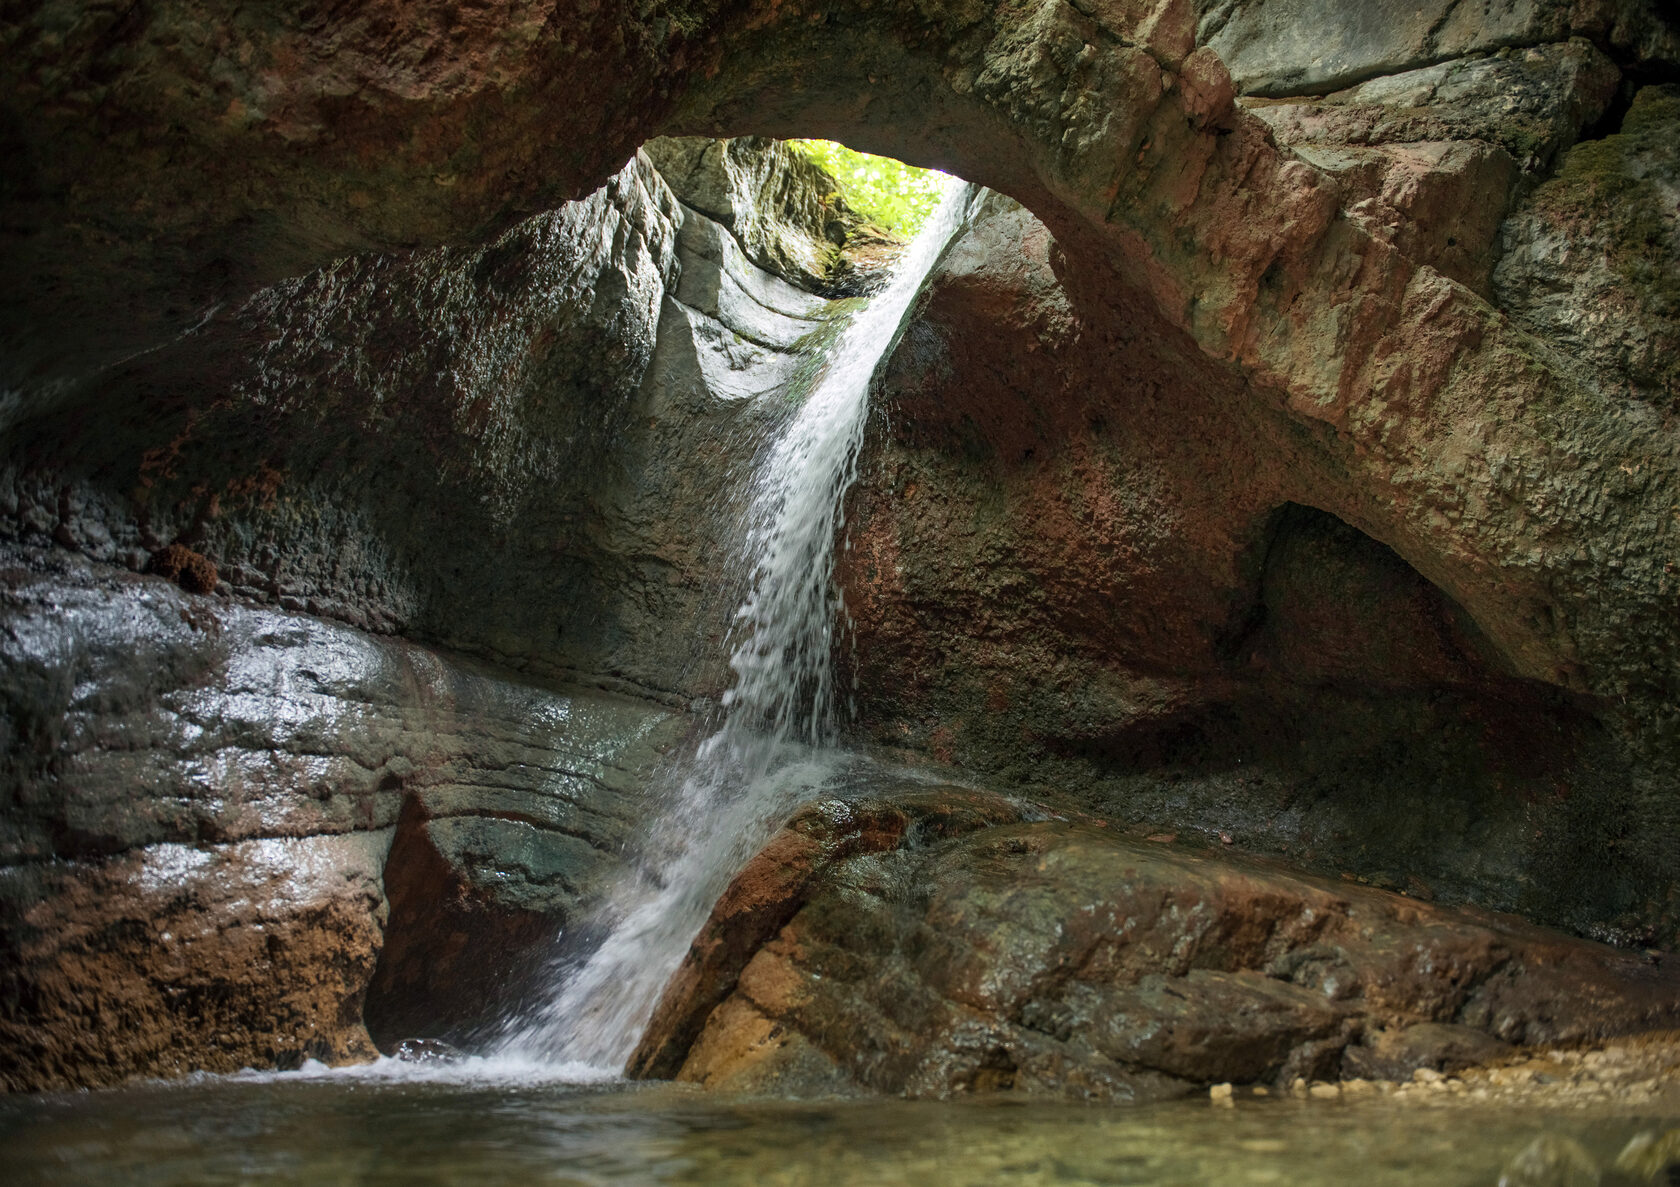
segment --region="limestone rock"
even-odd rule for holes
[[[1555,566],[1548,594],[1601,617],[1601,645],[1615,651],[1645,634],[1632,602],[1665,597],[1657,559],[1671,530],[1657,479],[1622,474],[1651,496],[1605,497],[1605,521],[1575,539],[1605,558],[1624,542],[1649,550],[1622,603],[1592,592],[1618,570],[1565,558],[1506,493],[1540,486],[1590,504],[1600,478],[1551,472],[1539,456],[1512,451],[1489,473],[1505,425],[1435,405],[1379,415],[1389,425],[1436,426],[1399,480],[1373,450],[1330,468],[1313,437],[1250,388],[1231,381],[1153,317],[1137,291],[1091,272],[1092,244],[1051,230],[1019,207],[998,210],[955,246],[885,375],[886,430],[868,445],[842,567],[862,725],[877,744],[907,748],[1002,779],[1062,787],[1089,810],[1156,834],[1187,830],[1376,885],[1511,910],[1600,936],[1646,934],[1656,948],[1672,943],[1666,894],[1676,839],[1662,828],[1665,774],[1648,783],[1622,772],[1667,770],[1669,760],[1622,751],[1590,702],[1524,678],[1496,635],[1524,611],[1490,604],[1495,587],[1446,583],[1436,559],[1487,528]],[[1430,544],[1413,551],[1393,480],[1431,487]],[[1436,450],[1449,438],[1481,463],[1450,461]],[[1668,456],[1668,439],[1650,425],[1651,459]],[[1497,601],[1509,597],[1518,568],[1502,568]],[[1624,832],[1610,820],[1652,822]]]
[[[1553,0],[1502,0],[1470,9],[1451,0],[1377,0],[1360,4],[1337,0],[1199,0],[1198,40],[1220,53],[1245,95],[1323,94],[1380,75],[1393,75],[1469,54],[1562,41],[1574,33],[1604,41],[1640,63],[1680,58],[1680,31],[1660,4],[1649,0],[1599,0],[1581,5]]]
[[[664,137],[650,141],[643,149],[684,203],[726,229],[757,268],[829,297],[862,295],[881,277],[880,271],[860,273],[845,248],[872,241],[863,219],[848,208],[834,180],[822,168],[789,146],[763,138],[712,139],[699,137]]]
[[[674,979],[631,1066],[634,1073],[777,1091],[848,1088],[925,1097],[998,1091],[1130,1101],[1181,1094],[1213,1083],[1336,1078],[1357,1035],[1383,1027],[1412,1027],[1412,1045],[1479,1055],[1504,1050],[1503,1043],[1555,1042],[1668,1025],[1678,1017],[1676,972],[1655,970],[1638,958],[1505,919],[1441,909],[1381,891],[1321,883],[1267,866],[1124,838],[1095,821],[1058,818],[1040,807],[959,789],[906,790],[883,798],[813,805],[772,841],[727,891]]]
[[[1557,177],[1538,188],[1510,217],[1500,233],[1503,253],[1494,276],[1496,299],[1518,322],[1582,363],[1586,381],[1611,400],[1635,399],[1667,414],[1680,406],[1680,229],[1680,86],[1643,87],[1616,134],[1576,147],[1565,159]]]
[[[535,770],[475,741],[528,689],[563,677],[677,706],[725,687],[716,642],[729,609],[723,528],[688,511],[730,504],[750,441],[777,419],[836,322],[751,269],[752,242],[679,200],[635,146],[660,134],[830,135],[989,183],[1037,213],[1004,205],[957,250],[885,377],[895,399],[852,513],[848,580],[869,733],[878,742],[1059,788],[1088,809],[1417,894],[1500,906],[1634,945],[1676,942],[1677,475],[1661,264],[1670,259],[1661,89],[1636,104],[1620,136],[1574,147],[1559,184],[1602,155],[1587,189],[1536,190],[1507,235],[1509,269],[1486,284],[1488,220],[1591,120],[1613,70],[1640,84],[1675,68],[1670,8],[1653,0],[1159,3],[833,5],[604,2],[563,21],[523,0],[251,10],[221,0],[120,7],[22,3],[0,31],[0,259],[1,536],[32,551],[25,575],[86,560],[136,571],[174,544],[217,566],[213,603],[102,570],[63,593],[26,579],[7,670],[8,839],[20,865],[123,861],[141,845],[209,846],[399,829],[401,850],[447,868],[440,929],[499,910],[475,861],[520,871],[504,940],[552,926],[568,841],[536,853],[522,821],[413,798],[397,764],[436,724],[428,644],[499,666],[465,680],[471,768]],[[983,1086],[1052,1075],[1058,1047],[1031,1071],[982,1032],[963,1031],[962,1059],[926,1082]],[[1219,989],[1285,1026],[1303,1068],[1343,1040],[1315,1014],[1236,979]],[[233,706],[204,689],[235,658],[290,653],[305,707],[232,674]],[[105,707],[75,712],[77,663],[118,670],[123,615],[134,618],[133,670],[91,683]],[[401,696],[333,666],[340,649],[401,675]],[[820,1042],[787,1040],[788,1075],[828,1076]],[[1178,1083],[1159,1069],[1090,1089],[1147,1095]],[[523,785],[532,830],[571,813]],[[1251,99],[1330,95],[1268,122]],[[761,1046],[783,1041],[751,1008],[731,1011]],[[427,957],[404,941],[398,988]]]
[[[1543,170],[1605,111],[1616,92],[1621,74],[1610,60],[1589,42],[1579,40],[1490,55],[1451,59],[1435,65],[1382,76],[1315,99],[1253,103],[1249,108],[1272,127],[1280,140],[1291,145],[1336,143],[1372,145],[1477,141],[1499,147],[1526,170]]]
[[[334,1063],[372,1059],[376,1053],[361,1020],[361,998],[377,959],[385,910],[380,877],[389,828],[342,835],[264,839],[218,844],[157,843],[96,861],[12,864],[0,869],[0,948],[5,964],[1,1086],[10,1091],[37,1091],[112,1084],[140,1076],[180,1076],[192,1071],[232,1072],[244,1067],[296,1067],[308,1058]]]
[[[1618,1156],[1614,1165],[1615,1172],[1638,1184],[1656,1184],[1666,1187],[1680,1178],[1680,1130],[1670,1129],[1665,1132],[1645,1131],[1632,1138]]]
[[[1539,1138],[1510,1160],[1500,1175],[1499,1187],[1596,1187],[1601,1181],[1601,1175],[1591,1156],[1573,1139],[1546,1134]]]
[[[1511,194],[1525,175],[1544,174],[1585,128],[1602,115],[1615,93],[1621,74],[1603,54],[1585,40],[1449,61],[1376,79],[1318,98],[1251,102],[1250,108],[1281,141],[1343,184],[1348,214],[1410,256],[1485,294]]]
[[[109,1084],[128,1078],[372,1057],[364,1015],[382,1038],[479,1032],[519,999],[521,976],[548,956],[556,932],[577,917],[614,872],[663,752],[686,735],[687,718],[651,704],[512,681],[456,657],[283,611],[185,594],[162,579],[13,552],[4,567],[0,766],[7,809],[0,819],[0,1064],[13,1091]],[[474,924],[467,935],[447,930],[463,914]]]
[[[717,690],[727,678],[714,654],[695,664],[690,633],[661,628],[682,621],[709,635],[724,626],[728,517],[708,515],[744,483],[753,459],[730,443],[762,432],[787,403],[742,398],[796,388],[850,306],[815,296],[754,265],[741,241],[707,216],[683,208],[648,161],[638,158],[588,198],[522,223],[485,247],[343,261],[269,289],[107,380],[93,405],[114,408],[138,398],[145,414],[84,415],[81,404],[22,428],[0,471],[0,537],[55,544],[115,562],[190,543],[234,593],[381,632],[403,631],[543,675],[583,672],[633,692],[684,697]],[[790,152],[733,155],[771,186]]]

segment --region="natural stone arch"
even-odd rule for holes
[[[40,432],[73,441],[68,425],[109,415],[115,436],[149,412],[142,364],[90,374],[195,324],[207,308],[324,264],[306,281],[264,289],[262,315],[302,292],[293,328],[322,356],[338,354],[310,333],[307,285],[352,287],[380,267],[421,313],[441,265],[411,247],[484,242],[510,224],[524,230],[489,253],[488,273],[543,229],[529,214],[581,197],[560,216],[673,234],[659,183],[637,161],[617,194],[598,189],[649,135],[680,132],[823,134],[964,174],[1026,201],[1060,241],[1061,275],[1093,322],[1122,322],[1207,392],[1206,415],[1286,473],[1256,516],[1284,501],[1314,507],[1394,549],[1478,621],[1511,672],[1630,701],[1554,696],[1591,720],[1612,755],[1577,782],[1568,752],[1510,788],[1505,819],[1563,852],[1493,872],[1488,900],[1634,943],[1672,935],[1673,589],[1660,570],[1674,554],[1674,443],[1648,414],[1611,405],[1544,343],[1513,328],[1446,259],[1354,211],[1361,190],[1342,173],[1303,160],[1237,104],[1212,54],[1184,43],[1188,8],[1097,3],[862,5],[599,5],[587,13],[509,1],[463,20],[452,5],[395,3],[254,19],[214,0],[57,27],[45,6],[7,30],[5,252],[13,284],[3,318],[7,418],[56,405]],[[380,638],[413,623],[275,583],[238,592],[280,604],[294,630],[382,656],[396,686],[380,704],[423,703],[378,767],[334,776],[333,818],[300,814],[299,830],[356,829],[356,846],[306,836],[300,850],[353,850],[358,935],[376,936],[377,835],[428,790],[450,861],[472,848],[478,799],[411,780],[454,765],[435,738],[461,729],[445,712],[526,728],[555,702],[476,676],[464,686],[435,653]],[[121,912],[135,857],[100,865],[103,848],[202,841],[236,864],[250,845],[265,859],[255,874],[283,886],[285,869],[218,804],[148,817],[190,763],[166,752],[161,790],[124,821],[133,781],[122,752],[93,749],[80,771],[94,803],[43,796],[22,827],[43,853],[89,862],[86,883],[44,892],[65,921],[90,898]],[[49,643],[139,602],[167,646],[132,648],[117,630],[95,627],[105,673],[147,705],[152,666],[218,681],[196,637],[205,612],[241,647],[269,647],[271,610],[186,597],[162,582],[119,573],[117,583],[63,597],[51,577],[33,581],[28,604]],[[426,535],[423,562],[440,583],[516,583],[538,567],[490,532],[464,560],[448,550],[465,531],[431,485],[397,523],[354,524],[358,544]],[[535,606],[549,650],[502,648],[499,621],[463,640],[437,615],[411,633],[540,677],[556,650],[549,604]],[[21,517],[28,532],[76,551],[69,483],[47,466],[41,485],[55,513]],[[295,803],[314,736],[264,740],[275,795]],[[427,467],[434,459],[394,436],[329,472]],[[305,464],[384,434],[340,420],[306,437]],[[552,523],[541,546],[582,570],[602,561]],[[292,517],[357,514],[347,482]],[[328,531],[297,530],[308,563],[336,568]],[[1554,870],[1592,885],[1524,899],[1517,882],[1550,882]],[[137,1070],[177,1046],[167,1029],[153,1029]],[[587,336],[557,350],[580,369],[597,362]],[[641,575],[607,569],[598,584],[616,598]],[[29,654],[18,670],[57,676],[69,667]],[[259,436],[272,423],[234,413],[234,433]],[[705,550],[694,544],[658,559],[674,571]],[[50,923],[44,966],[73,928]],[[256,738],[286,714],[257,704]],[[1315,88],[1355,81],[1362,67],[1310,81]],[[57,736],[43,726],[38,759],[59,756]],[[427,428],[456,428],[446,397]],[[1208,794],[1241,799],[1242,785],[1213,781]],[[342,987],[346,1002],[365,989],[366,967]],[[1573,26],[1553,20],[1535,38],[1561,39]],[[153,425],[134,453],[172,436]],[[1167,825],[1200,827],[1174,803]],[[486,764],[507,767],[500,743],[486,747]],[[1556,694],[1547,686],[1503,721]]]
[[[1101,246],[1124,283],[1149,294],[1162,319],[1243,377],[1258,399],[1314,434],[1327,466],[1346,475],[1335,510],[1393,547],[1470,611],[1519,675],[1610,693],[1635,680],[1672,686],[1672,631],[1624,629],[1663,614],[1659,574],[1680,530],[1655,504],[1675,485],[1674,445],[1645,425],[1601,417],[1561,362],[1472,293],[1349,218],[1337,182],[1275,144],[1262,123],[1233,106],[1233,86],[1215,51],[1196,47],[1198,13],[1186,3],[879,6],[677,4],[567,12],[512,0],[465,20],[443,3],[286,15],[262,25],[211,4],[122,18],[91,16],[64,29],[47,8],[20,22],[8,56],[10,82],[31,108],[10,120],[23,180],[10,196],[26,234],[10,237],[26,281],[6,318],[12,385],[26,393],[155,342],[214,302],[345,252],[475,237],[596,184],[648,135],[681,132],[824,133],[962,173],[1025,200],[1060,235]],[[90,351],[51,325],[82,325],[115,300],[134,308]],[[1575,565],[1583,539],[1617,551],[1621,567]],[[1581,486],[1641,476],[1609,507]]]

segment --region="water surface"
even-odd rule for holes
[[[1297,1187],[1494,1187],[1504,1161],[1543,1132],[1574,1136],[1606,1166],[1633,1133],[1677,1120],[1621,1113],[1355,1101],[1242,1100],[1235,1108],[1219,1108],[1202,1099],[1129,1109],[1024,1103],[999,1098],[958,1102],[848,1101],[804,1103],[722,1098],[676,1085],[579,1084],[296,1073],[0,1100],[0,1163],[10,1184],[211,1184],[261,1182],[328,1184],[819,1184],[935,1187],[992,1184],[1201,1186],[1280,1183]]]

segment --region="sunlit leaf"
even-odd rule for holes
[[[833,175],[847,204],[863,217],[902,237],[912,237],[921,227],[941,199],[946,176],[938,171],[916,168],[893,159],[857,152],[833,141],[797,140],[788,142]]]

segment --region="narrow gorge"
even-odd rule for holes
[[[1680,21],[1663,0],[913,0],[384,1],[272,11],[210,0],[14,5],[2,16],[0,384],[0,1139],[29,1182],[332,1178],[364,1156],[486,1182],[1667,1183],[1680,1166]],[[809,136],[943,173],[946,199],[919,234],[886,225],[797,139]],[[242,1171],[186,1173],[217,1141],[194,1136],[168,1157],[88,1154],[100,1101],[168,1134],[174,1099],[255,1140]],[[337,1162],[292,1165],[320,1118],[367,1115]],[[470,1158],[455,1121],[502,1144]]]

